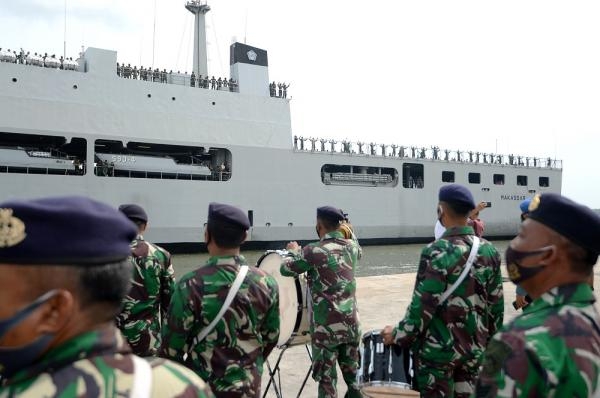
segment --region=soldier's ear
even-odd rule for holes
[[[41,313],[36,328],[38,333],[56,333],[63,329],[72,318],[75,311],[75,300],[72,293],[70,291],[60,289],[41,309]]]

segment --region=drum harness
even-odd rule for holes
[[[235,279],[231,287],[223,305],[218,313],[211,323],[196,336],[193,341],[193,345],[190,346],[190,348],[200,343],[213,330],[216,325],[221,319],[230,306],[233,300],[242,284],[249,269],[248,265],[241,265]]]
[[[480,244],[480,240],[478,236],[474,236],[472,245],[470,253],[468,258],[465,264],[465,267],[461,273],[459,277],[441,296],[437,307],[443,304],[449,297],[458,287],[464,280],[471,269],[477,255]]]

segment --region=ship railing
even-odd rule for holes
[[[134,170],[128,170],[118,169],[113,166],[96,164],[94,166],[94,175],[102,177],[135,178],[171,180],[183,180],[222,181],[228,181],[231,177],[231,172],[224,171],[212,172],[208,174],[180,173],[176,172],[167,172],[147,170],[148,171]]]
[[[563,169],[563,160],[548,157],[525,156],[519,155],[505,155],[494,153],[487,153],[471,151],[454,150],[456,151],[444,150],[437,147],[427,148],[422,148],[382,144],[371,144],[356,142],[330,140],[294,136],[293,147],[294,151],[317,153],[337,153],[352,156],[395,158],[406,160],[431,160],[439,162],[465,163],[472,164],[547,169]]]
[[[150,83],[155,83],[170,84],[221,91],[235,92],[239,92],[239,86],[237,82],[230,80],[224,80],[218,81],[218,77],[213,83],[212,78],[208,79],[204,77],[200,79],[187,73],[158,71],[152,71],[136,69],[135,70],[128,66],[126,68],[119,64],[117,75],[122,78],[149,82]]]
[[[10,165],[4,165],[0,164],[0,173],[13,173],[20,174],[43,175],[84,175],[85,173],[86,167],[85,163],[81,163],[73,169],[61,168],[55,168],[34,166]]]
[[[52,56],[37,54],[26,53],[21,48],[20,52],[7,50],[0,50],[0,62],[4,62],[18,64],[56,69],[76,71],[79,69],[79,65],[77,61],[73,61],[72,58],[62,58],[64,57],[57,58],[53,54]]]

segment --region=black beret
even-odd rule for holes
[[[250,223],[247,215],[243,211],[236,207],[230,205],[213,202],[209,204],[208,215],[208,222],[215,221],[225,222],[230,224],[237,225],[246,230],[250,228]]]
[[[600,255],[600,216],[588,207],[577,203],[559,194],[551,193],[543,193],[533,197],[529,206],[529,218],[537,221],[545,225],[571,241],[586,250],[591,254],[590,261],[596,262],[598,255]]]
[[[144,209],[140,206],[136,204],[124,204],[118,207],[120,211],[131,220],[140,221],[146,223],[148,222],[148,218],[147,214]]]
[[[342,210],[331,206],[323,206],[318,208],[317,209],[317,218],[321,218],[330,220],[335,221],[343,221],[346,217]]]
[[[461,185],[457,184],[450,184],[441,187],[439,191],[439,195],[438,197],[439,201],[451,203],[457,203],[465,205],[472,209],[476,207],[474,199],[470,191],[465,187]]]
[[[20,200],[8,201],[0,204],[0,263],[9,264],[97,265],[101,265],[122,260],[129,256],[131,252],[130,244],[137,234],[137,227],[121,213],[111,206],[84,197],[66,196],[29,200]]]

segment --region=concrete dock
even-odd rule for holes
[[[357,296],[363,333],[371,329],[382,329],[385,325],[397,323],[404,315],[412,296],[416,274],[412,273],[403,274],[376,276],[357,278]],[[289,348],[285,351],[280,364],[280,375],[283,397],[296,397],[310,366],[310,362],[305,345],[297,345]],[[508,280],[504,285],[504,301],[505,305],[504,322],[510,321],[518,312],[512,306],[515,296],[515,285]],[[300,396],[308,398],[317,397],[317,384],[309,377],[303,391]],[[341,398],[347,389],[338,367],[338,394]],[[269,357],[269,362],[273,367],[281,350],[276,348]],[[267,367],[265,366],[262,382],[263,394],[269,380]],[[598,264],[595,269],[595,286],[600,286]],[[268,390],[267,397],[276,397],[272,384]]]

